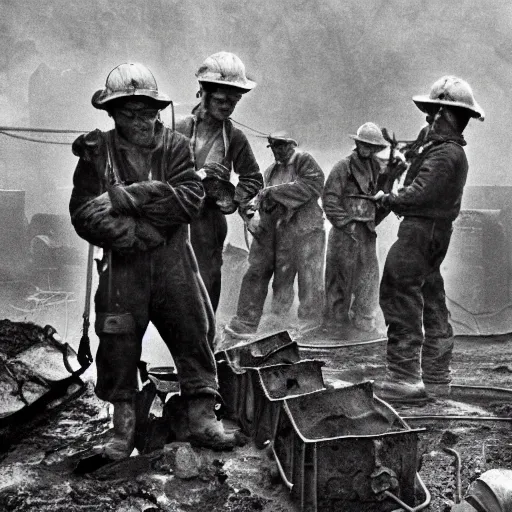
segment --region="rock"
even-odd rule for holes
[[[164,447],[164,456],[171,469],[174,473],[176,477],[183,479],[191,479],[199,476],[200,460],[189,443],[181,442],[175,442],[169,444]]]
[[[151,502],[142,498],[138,498],[130,497],[119,505],[115,510],[115,512],[157,512],[161,510],[158,506]]]

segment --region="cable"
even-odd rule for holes
[[[236,124],[248,129],[265,137],[265,138],[268,137],[268,133],[263,132],[253,128],[249,126],[239,122],[231,118],[231,121],[235,123]]]
[[[80,130],[60,129],[36,128],[18,127],[14,127],[0,126],[0,131],[4,132],[5,131],[16,131],[29,132],[52,133],[87,133],[87,131]]]
[[[0,134],[3,135],[13,138],[22,140],[27,141],[36,142],[46,144],[67,145],[72,145],[72,143],[68,142],[55,141],[39,139],[17,135],[11,134],[0,130]]]

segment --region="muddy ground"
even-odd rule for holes
[[[198,459],[191,469],[185,461],[184,467],[174,467],[163,455],[133,457],[112,470],[88,476],[73,474],[79,452],[101,444],[111,426],[108,408],[93,395],[92,382],[88,382],[81,395],[41,417],[38,423],[18,425],[17,439],[8,450],[0,455],[0,511],[26,512],[45,511],[59,512],[106,511],[130,512],[147,511],[182,512],[188,511],[287,512],[298,510],[290,500],[288,491],[280,481],[273,462],[266,453],[250,445],[227,453],[217,453],[207,450],[195,450]],[[432,496],[430,511],[448,511],[456,498],[453,457],[442,451],[441,438],[447,430],[451,433],[462,460],[461,482],[463,491],[485,470],[501,467],[512,469],[511,422],[506,421],[411,420],[410,425],[427,429],[419,436],[420,474]],[[454,356],[454,383],[512,388],[512,339],[457,339]],[[385,343],[332,349],[303,349],[303,356],[325,360],[325,378],[352,379],[356,381],[379,378],[384,373]],[[421,408],[398,408],[402,416],[441,414],[512,417],[512,404],[490,400],[472,404],[444,398]]]

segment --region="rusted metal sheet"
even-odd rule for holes
[[[293,498],[303,512],[313,512],[342,510],[346,512],[376,512],[396,510],[396,502],[386,494],[390,493],[414,507],[415,497],[415,479],[417,468],[417,450],[418,434],[422,429],[412,430],[388,404],[373,396],[372,384],[367,382],[341,388],[324,390],[306,395],[284,400],[276,421],[274,439],[272,448],[283,479],[291,490]]]
[[[281,363],[293,363],[300,360],[300,356],[298,346],[292,339],[287,331],[281,331],[273,334],[254,338],[246,342],[241,343],[232,348],[225,351],[228,361],[232,364],[240,368],[252,368]]]
[[[51,326],[41,327],[31,323],[15,322],[8,320],[0,320],[0,428],[8,425],[19,417],[25,410],[66,393],[66,389],[74,382],[82,384],[78,377],[83,369],[78,362],[76,353],[68,344],[61,341],[56,332]]]
[[[238,344],[234,347],[216,354],[218,372],[219,390],[225,403],[224,410],[225,417],[238,421],[241,400],[245,400],[246,389],[252,385],[252,377],[246,375],[247,369],[276,364],[291,364],[300,360],[298,344],[292,340],[287,330],[270,335],[253,339]]]

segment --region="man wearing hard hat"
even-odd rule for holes
[[[323,195],[323,207],[327,217],[333,227],[330,231],[327,250],[325,281],[326,299],[324,318],[324,329],[335,338],[343,338],[366,337],[375,329],[375,318],[378,307],[379,272],[376,248],[376,206],[372,198],[377,190],[377,181],[381,167],[374,155],[390,145],[383,136],[380,128],[369,121],[358,128],[356,135],[350,135],[355,141],[356,147],[350,155],[335,164],[326,182]]]
[[[236,314],[226,327],[226,332],[235,335],[245,336],[256,332],[261,318],[270,280],[273,276],[273,295],[271,312],[281,327],[294,299],[294,280],[297,275],[299,300],[298,316],[302,328],[307,329],[317,326],[322,311],[323,297],[323,266],[325,237],[322,211],[318,203],[324,185],[324,174],[312,155],[296,148],[297,142],[285,133],[281,132],[268,136],[269,145],[276,160],[264,173],[265,187],[253,202],[248,227],[254,237],[249,254],[249,267],[242,281]]]
[[[93,245],[103,248],[104,257],[100,265],[99,284],[95,299],[96,317],[95,329],[99,339],[96,392],[98,397],[114,405],[114,435],[104,448],[105,457],[118,459],[129,456],[134,447],[135,415],[134,397],[138,389],[137,367],[141,354],[142,338],[150,321],[154,324],[170,351],[178,371],[181,411],[180,421],[173,425],[178,440],[215,448],[233,448],[235,437],[226,435],[213,412],[218,391],[215,360],[210,348],[214,332],[213,314],[198,272],[189,240],[188,225],[199,214],[204,198],[203,184],[194,169],[188,139],[164,126],[159,119],[159,112],[170,104],[171,100],[159,91],[153,73],[142,64],[120,64],[109,73],[104,88],[93,94],[92,103],[95,108],[106,111],[114,120],[115,128],[107,132],[96,130],[80,137],[73,143],[73,153],[80,158],[75,171],[70,206],[71,220],[78,234]]]
[[[263,179],[249,143],[244,133],[233,125],[230,118],[242,96],[254,88],[257,84],[246,77],[245,66],[237,56],[228,52],[219,52],[208,57],[199,68],[196,74],[200,87],[199,95],[201,100],[199,105],[195,107],[191,115],[177,121],[176,130],[189,137],[196,170],[202,178],[206,193],[205,204],[199,216],[192,221],[190,229],[192,245],[196,256],[200,272],[209,295],[214,311],[217,310],[221,289],[221,273],[223,246],[227,235],[227,222],[225,216],[238,210],[245,221],[248,202],[256,195],[263,185]],[[232,168],[238,176],[238,183],[235,187],[230,181]]]
[[[468,172],[468,162],[463,148],[466,144],[462,133],[471,118],[484,119],[484,112],[475,100],[470,85],[458,77],[444,76],[433,84],[429,95],[412,97],[416,106],[431,117],[432,121],[424,143],[408,169],[403,188],[395,193],[385,194],[380,192],[374,197],[383,206],[403,217],[395,244],[391,247],[386,260],[380,290],[380,303],[388,330],[387,361],[387,374],[384,380],[376,385],[376,393],[386,400],[400,402],[421,402],[429,399],[428,391],[438,395],[446,395],[450,391],[451,373],[450,368],[453,346],[453,333],[446,304],[444,286],[440,268],[448,249],[453,223],[460,211],[462,195]]]

